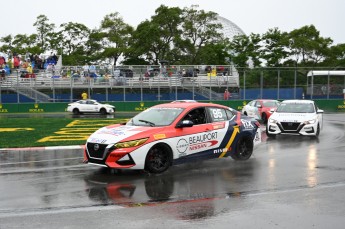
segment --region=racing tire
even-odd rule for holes
[[[263,124],[266,124],[268,120],[267,117],[266,113],[262,113],[262,120]]]
[[[101,116],[102,115],[106,115],[107,113],[107,112],[105,108],[101,108],[100,111]]]
[[[315,137],[318,138],[320,133],[320,127],[318,123],[316,134],[315,132]]]
[[[251,156],[253,152],[253,146],[254,148],[253,140],[248,136],[244,136],[239,139],[236,146],[236,150],[234,154],[231,155],[231,157],[235,160],[241,161],[248,160]]]
[[[80,113],[79,109],[75,108],[73,110],[73,114],[76,115],[80,114]]]
[[[274,134],[270,134],[268,131],[268,126],[266,126],[266,134],[268,138],[274,138],[277,136]]]
[[[151,173],[161,173],[167,170],[171,164],[172,159],[172,155],[171,151],[169,147],[163,144],[159,144],[154,146],[153,146],[149,151],[146,157],[145,164],[145,170]]]

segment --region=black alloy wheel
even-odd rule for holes
[[[171,163],[170,149],[167,147],[163,145],[157,145],[152,148],[149,151],[146,157],[145,166],[145,170],[146,170],[151,173],[161,173],[168,169]]]
[[[236,148],[236,152],[231,156],[234,160],[245,161],[243,160],[248,160],[251,156],[253,152],[253,140],[248,136],[244,136],[246,137],[242,137],[238,140]]]

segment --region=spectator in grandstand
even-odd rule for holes
[[[4,57],[2,56],[0,56],[0,67],[3,68],[5,66],[6,62]]]
[[[121,72],[119,68],[116,68],[114,71],[114,77],[120,77]]]
[[[224,96],[224,100],[229,100],[229,99],[231,96],[230,92],[226,89],[225,88]]]
[[[30,63],[29,62],[27,68],[26,68],[28,73],[31,74],[33,73],[33,71],[32,67]]]
[[[19,55],[18,57],[17,55],[13,57],[13,65],[15,69],[19,69],[20,65],[20,60]]]
[[[84,77],[88,77],[89,75],[89,66],[90,65],[86,64],[83,66],[83,73]]]
[[[187,75],[186,70],[184,68],[182,71],[182,77],[186,77]]]
[[[8,66],[10,70],[11,71],[11,70],[13,67],[13,65],[12,58],[8,58],[7,63]],[[11,73],[11,72],[10,72],[10,73]]]

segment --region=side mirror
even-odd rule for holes
[[[255,107],[259,108],[262,108],[262,105],[260,104]]]
[[[272,107],[270,110],[270,113],[274,113],[275,111],[274,107],[273,109]]]
[[[191,127],[194,125],[193,121],[189,120],[184,120],[180,122],[176,125],[176,128]]]
[[[318,114],[323,113],[324,113],[324,110],[318,109],[317,112]]]

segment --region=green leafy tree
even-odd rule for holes
[[[32,25],[36,27],[37,35],[37,42],[40,47],[43,51],[47,51],[50,45],[50,40],[52,36],[54,36],[55,23],[49,23],[49,19],[44,15],[39,15],[37,18],[36,22]]]
[[[172,53],[172,49],[174,48],[176,40],[181,34],[180,23],[181,25],[181,16],[182,10],[177,7],[169,7],[162,5],[155,10],[155,15],[151,17],[151,20],[147,20],[139,24],[136,30],[133,35],[133,39],[132,42],[134,50],[132,51],[132,55],[142,56],[148,63],[155,64],[159,64],[159,60],[167,60],[170,62],[175,62],[175,57]]]
[[[34,53],[38,53],[41,51],[40,47],[37,46],[37,35],[35,34],[28,35],[24,34],[16,34],[14,38],[12,43],[13,47],[13,51],[19,53],[25,54],[27,52]]]
[[[13,43],[13,39],[12,35],[8,35],[0,38],[0,42],[4,44],[0,47],[0,49],[1,51],[6,52],[8,50],[13,50],[13,46],[12,41]]]
[[[282,32],[277,28],[272,28],[274,29],[269,29],[262,37],[262,45],[263,43],[262,52],[262,57],[266,62],[266,66],[270,67],[274,67],[281,66],[282,63],[289,55],[287,48],[289,45],[289,40],[288,33],[284,32]]]
[[[260,66],[261,62],[260,58],[261,56],[261,48],[260,44],[261,40],[261,36],[258,34],[253,34],[253,33],[248,36],[246,35],[241,35],[235,36],[229,45],[229,50],[231,50],[231,59],[235,66],[237,67],[244,68],[248,67],[248,60],[251,60],[253,63],[253,67],[257,67]]]
[[[179,46],[183,52],[182,54],[184,57],[186,63],[193,64],[200,64],[199,60],[201,59],[199,57],[202,47],[212,43],[217,43],[223,40],[223,36],[220,32],[222,25],[217,22],[217,14],[213,12],[206,12],[203,10],[197,10],[197,6],[194,5],[189,8],[184,8],[182,18],[182,36],[180,41],[178,42]]]
[[[324,38],[320,36],[320,32],[312,25],[308,26],[303,26],[302,28],[293,30],[289,34],[290,42],[289,46],[291,53],[290,59],[297,63],[301,66],[316,66],[320,63],[326,59],[330,52],[330,47],[333,42],[333,40],[329,38]]]
[[[101,56],[103,60],[109,59],[113,59],[113,63],[115,66],[120,56],[126,53],[129,49],[128,44],[131,37],[134,29],[129,25],[125,23],[119,13],[115,12],[107,15],[104,18],[101,22],[101,25],[99,30],[99,34],[94,37],[98,37],[102,48],[100,52]]]

